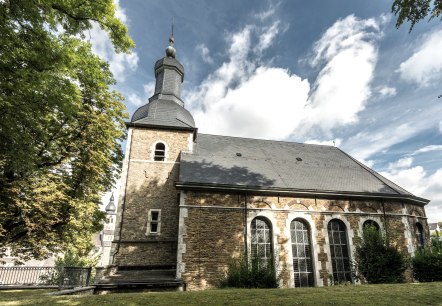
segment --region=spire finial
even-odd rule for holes
[[[176,51],[174,47],[173,48],[174,40],[173,32],[174,28],[174,16],[172,19],[171,35],[169,39],[169,45],[166,49],[166,56],[169,57],[175,58],[176,54]]]

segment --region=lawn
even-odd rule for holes
[[[89,305],[93,306],[102,305],[232,305],[368,305],[442,305],[442,282],[436,283],[406,284],[376,285],[357,285],[316,288],[284,289],[224,289],[193,292],[134,293],[128,293],[86,296],[45,296],[44,293],[48,290],[32,290],[22,291],[18,290],[0,291],[0,305],[12,306],[19,305]]]

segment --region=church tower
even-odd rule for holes
[[[178,233],[179,194],[173,183],[178,179],[180,156],[181,151],[192,151],[197,130],[192,116],[184,107],[184,103],[181,99],[181,87],[184,77],[184,68],[176,58],[176,51],[173,46],[174,40],[172,35],[169,40],[170,44],[166,50],[166,56],[160,59],[155,63],[154,70],[156,81],[155,91],[148,103],[140,107],[133,115],[130,122],[126,123],[128,130],[125,158],[122,171],[121,186],[117,212],[117,221],[111,256],[111,263],[118,266],[118,270],[149,270],[157,268],[176,270]]]

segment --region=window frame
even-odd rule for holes
[[[331,219],[327,225],[327,229],[328,241],[330,253],[330,262],[332,267],[332,271],[333,279],[334,284],[339,284],[347,282],[353,282],[351,267],[351,251],[349,243],[348,232],[348,228],[342,220],[338,219]],[[338,224],[344,228],[338,228],[338,230],[332,228],[333,223]],[[339,243],[335,243],[335,233],[337,233],[339,237]],[[343,237],[345,240],[345,244],[341,242]],[[340,254],[342,256],[337,256]]]
[[[153,160],[159,162],[164,161],[162,162],[166,161],[167,146],[165,142],[161,141],[159,141],[155,143],[153,150]],[[161,144],[164,148],[158,148]],[[157,153],[161,153],[162,154],[157,154]]]
[[[290,242],[292,250],[293,274],[295,287],[299,288],[304,287],[315,287],[315,273],[314,258],[312,246],[312,240],[311,229],[310,225],[306,219],[300,218],[294,218],[290,223]],[[302,271],[295,268],[300,266],[305,263],[306,271]],[[298,229],[302,234],[302,239],[298,240]],[[300,229],[296,227],[297,222],[303,225]],[[305,256],[298,256],[301,247],[301,253],[303,252]],[[303,283],[305,275],[307,278],[307,284]],[[297,250],[295,255],[294,248]],[[295,264],[295,260],[297,260],[297,265]]]
[[[424,248],[425,246],[426,239],[423,226],[420,222],[416,222],[415,225],[415,235],[417,248]]]
[[[161,232],[161,209],[150,209],[148,215],[148,219],[146,231],[146,235],[159,235]],[[152,213],[158,213],[158,218],[155,220],[152,219]],[[152,231],[152,225],[156,225],[157,226],[156,231]]]
[[[250,224],[250,259],[252,259],[255,255],[257,259],[258,257],[259,263],[266,265],[269,263],[274,264],[274,251],[273,230],[271,221],[264,217],[257,217],[253,218]],[[257,230],[264,231],[264,242],[259,242]],[[260,245],[263,246],[265,245],[264,249],[265,257],[258,256],[259,254]],[[263,222],[267,228],[262,229],[255,226],[257,226],[256,222]],[[256,235],[254,238],[254,234]]]

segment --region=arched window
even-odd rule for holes
[[[293,262],[294,273],[295,287],[310,287],[314,285],[313,265],[311,251],[310,231],[307,224],[304,220],[296,219],[291,222],[290,228],[291,232],[291,239]]]
[[[425,237],[422,225],[420,223],[416,223],[416,239],[418,248],[420,248],[424,247],[425,243]]]
[[[363,223],[363,229],[373,227],[371,228],[375,228],[378,232],[380,229],[380,227],[377,222],[376,222],[372,220],[368,220]]]
[[[258,259],[262,263],[266,264],[271,262],[272,258],[272,252],[273,248],[272,241],[272,233],[271,228],[268,221],[264,219],[258,218],[254,218],[251,224],[251,253],[252,259]]]
[[[330,252],[332,264],[333,274],[333,280],[335,284],[344,283],[348,281],[352,282],[351,274],[350,261],[348,248],[346,227],[344,223],[340,220],[333,219],[329,222],[328,227],[328,232],[330,247]]]
[[[155,147],[154,158],[155,161],[164,161],[165,159],[165,150],[166,152],[165,144],[160,142],[158,143],[157,143]]]

